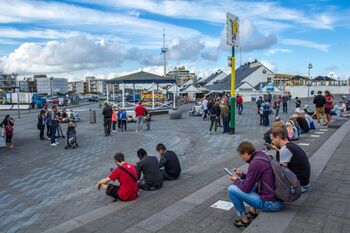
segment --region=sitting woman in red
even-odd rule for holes
[[[113,197],[116,200],[128,201],[135,200],[138,196],[137,175],[135,166],[124,161],[124,154],[117,152],[114,157],[115,163],[119,166],[113,170],[109,175],[109,176],[105,178],[100,180],[96,185],[97,189],[101,189],[106,190],[106,194]],[[120,186],[108,183],[111,181],[116,181],[117,179],[120,184]]]

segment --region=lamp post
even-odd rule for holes
[[[310,85],[310,71],[313,67],[311,63],[309,63],[308,68],[308,84],[307,82],[308,90],[308,103],[310,101],[309,97],[310,93],[309,89]]]

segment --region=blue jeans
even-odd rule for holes
[[[138,132],[142,131],[143,125],[143,117],[142,116],[138,116],[137,118],[136,116],[137,130]]]
[[[56,132],[57,126],[55,125],[51,125],[50,128],[51,134],[50,138],[51,136],[51,144],[53,144],[57,141],[55,140],[56,138],[55,134],[56,136]]]
[[[243,203],[244,202],[253,207],[257,209],[259,209],[265,212],[273,212],[278,211],[282,208],[284,207],[284,202],[280,201],[266,201],[262,200],[258,194],[254,191],[252,191],[248,193],[243,192],[240,188],[235,185],[230,185],[228,188],[228,194],[230,197],[234,205],[236,210],[237,216],[242,217],[246,216],[246,211],[245,207]]]

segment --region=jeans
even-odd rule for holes
[[[283,113],[288,113],[287,110],[287,103],[283,103]]]
[[[112,121],[112,128],[114,132],[116,129],[116,127],[117,121]]]
[[[121,129],[122,131],[126,131],[127,124],[127,120],[121,120]]]
[[[275,108],[276,112],[275,118],[276,117],[280,114],[279,113],[280,107],[279,106]]]
[[[242,217],[246,216],[247,213],[243,202],[247,203],[249,205],[254,208],[259,209],[265,212],[274,212],[278,211],[284,207],[284,202],[280,201],[266,201],[262,200],[258,194],[252,190],[249,194],[244,192],[239,188],[235,185],[230,185],[228,188],[228,194],[232,201],[234,205],[236,210],[237,216]]]
[[[238,103],[237,105],[238,109],[238,114],[241,115],[243,111],[243,104]]]
[[[228,133],[230,131],[229,126],[229,117],[223,117],[223,133]]]
[[[137,116],[136,119],[137,123],[136,121],[137,125],[137,130],[138,132],[142,131],[143,125],[143,116]]]
[[[263,125],[265,126],[269,126],[269,112],[267,111],[263,111]]]
[[[51,135],[50,134],[51,140],[51,144],[53,144],[57,141],[55,140],[56,138],[56,134],[55,136],[57,126],[55,125],[51,125],[50,129]]]
[[[207,119],[208,111],[209,110],[203,110],[204,114],[202,118],[205,119]]]
[[[214,130],[216,133],[217,129],[217,118],[216,117],[214,118],[210,117],[211,122],[209,130],[211,132],[214,125]]]

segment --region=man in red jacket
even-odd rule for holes
[[[142,102],[139,102],[135,109],[135,111],[137,127],[136,131],[138,132],[142,131],[143,121],[144,116],[146,111],[145,107],[142,104]]]

